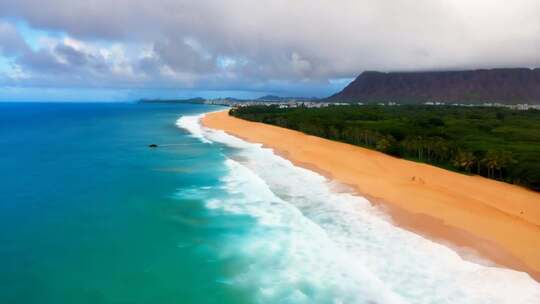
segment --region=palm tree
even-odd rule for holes
[[[387,152],[391,146],[391,144],[390,140],[385,137],[383,137],[377,141],[376,145],[376,149],[383,152]]]
[[[512,156],[512,153],[508,151],[497,151],[496,153],[497,163],[495,168],[499,171],[499,179],[503,180],[503,169],[508,167],[508,166],[517,162]]]
[[[425,142],[424,143],[424,138],[421,136],[414,136],[416,137],[412,138],[410,143],[412,146],[415,152],[416,154],[417,152],[417,157],[420,161],[423,159]]]
[[[411,153],[414,155],[416,152],[415,143],[413,138],[412,137],[408,137],[401,141],[401,145],[405,151],[405,154],[409,154]]]
[[[428,162],[437,161],[443,159],[448,151],[448,147],[447,145],[441,137],[436,136],[434,137],[429,137],[426,141],[427,154],[427,158]]]
[[[498,153],[497,151],[489,150],[483,160],[488,170],[488,178],[493,178],[495,174],[495,169],[500,166],[499,163],[499,158]]]
[[[475,158],[472,152],[466,151],[458,150],[456,155],[453,161],[454,166],[465,169],[468,172],[470,172],[470,168],[471,168],[475,161]]]
[[[435,151],[434,151],[436,159],[439,161],[448,159],[450,148],[447,142],[443,139],[439,137],[436,138],[435,147]]]

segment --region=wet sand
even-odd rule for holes
[[[472,260],[482,257],[498,265],[526,272],[540,282],[540,194],[521,187],[476,176],[470,176],[453,172],[432,166],[396,158],[376,151],[304,134],[300,132],[260,123],[250,122],[229,116],[227,111],[210,113],[203,118],[203,126],[218,129],[251,142],[260,143],[271,148],[297,165],[319,172],[327,177],[352,187],[360,194],[387,211],[397,225],[449,246],[455,247],[463,257]]]

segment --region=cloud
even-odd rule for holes
[[[9,56],[16,56],[20,54],[28,51],[29,47],[19,34],[15,26],[7,22],[2,22],[0,19],[0,55]]]
[[[176,71],[181,72],[208,73],[214,72],[216,68],[214,55],[209,53],[195,41],[187,39],[177,39],[179,38],[166,41],[158,41],[154,43],[153,50],[156,57],[159,58],[160,63],[167,66]]]
[[[3,54],[20,55],[16,63],[32,73],[34,85],[40,84],[37,80],[53,73],[78,73],[81,77],[80,84],[107,85],[123,87],[150,87],[259,90],[266,87],[274,90],[289,89],[297,92],[324,87],[330,88],[331,79],[352,78],[363,70],[426,70],[516,66],[531,67],[540,66],[540,0],[517,0],[512,2],[501,0],[386,0],[259,0],[204,0],[198,1],[176,0],[120,0],[112,2],[103,0],[81,1],[47,0],[47,6],[36,0],[2,0],[0,4],[0,17],[24,20],[35,28],[61,32],[87,46],[79,48],[58,41],[52,48],[29,52],[12,26],[0,24],[0,40]],[[115,54],[110,45],[120,45],[123,55]]]

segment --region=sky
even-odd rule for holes
[[[83,1],[61,0],[0,0],[0,101],[65,101],[119,101],[143,98],[186,98],[200,96],[207,98],[230,97],[253,98],[268,94],[283,96],[323,97],[336,93],[364,70],[397,71],[449,70],[506,67],[540,67],[540,0],[221,0],[91,0]]]

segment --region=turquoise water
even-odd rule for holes
[[[0,303],[249,303],[249,294],[238,288],[232,288],[223,282],[244,267],[239,259],[219,256],[220,247],[231,238],[241,237],[251,220],[244,216],[226,216],[205,208],[201,196],[180,194],[182,190],[218,186],[220,177],[225,169],[219,147],[206,145],[188,135],[174,124],[180,115],[215,110],[209,107],[185,105],[83,104],[0,104],[0,167],[2,171],[0,191]],[[151,150],[146,146],[151,143],[177,145]]]
[[[203,128],[199,123],[200,114],[221,108],[197,105],[123,104],[0,103],[0,303],[378,303],[540,303],[540,285],[524,273],[494,267],[487,261],[472,262],[464,260],[451,249],[394,226],[382,211],[348,189],[313,172],[297,167],[260,145],[248,143],[219,131]],[[158,149],[147,148],[150,143],[160,144]]]

